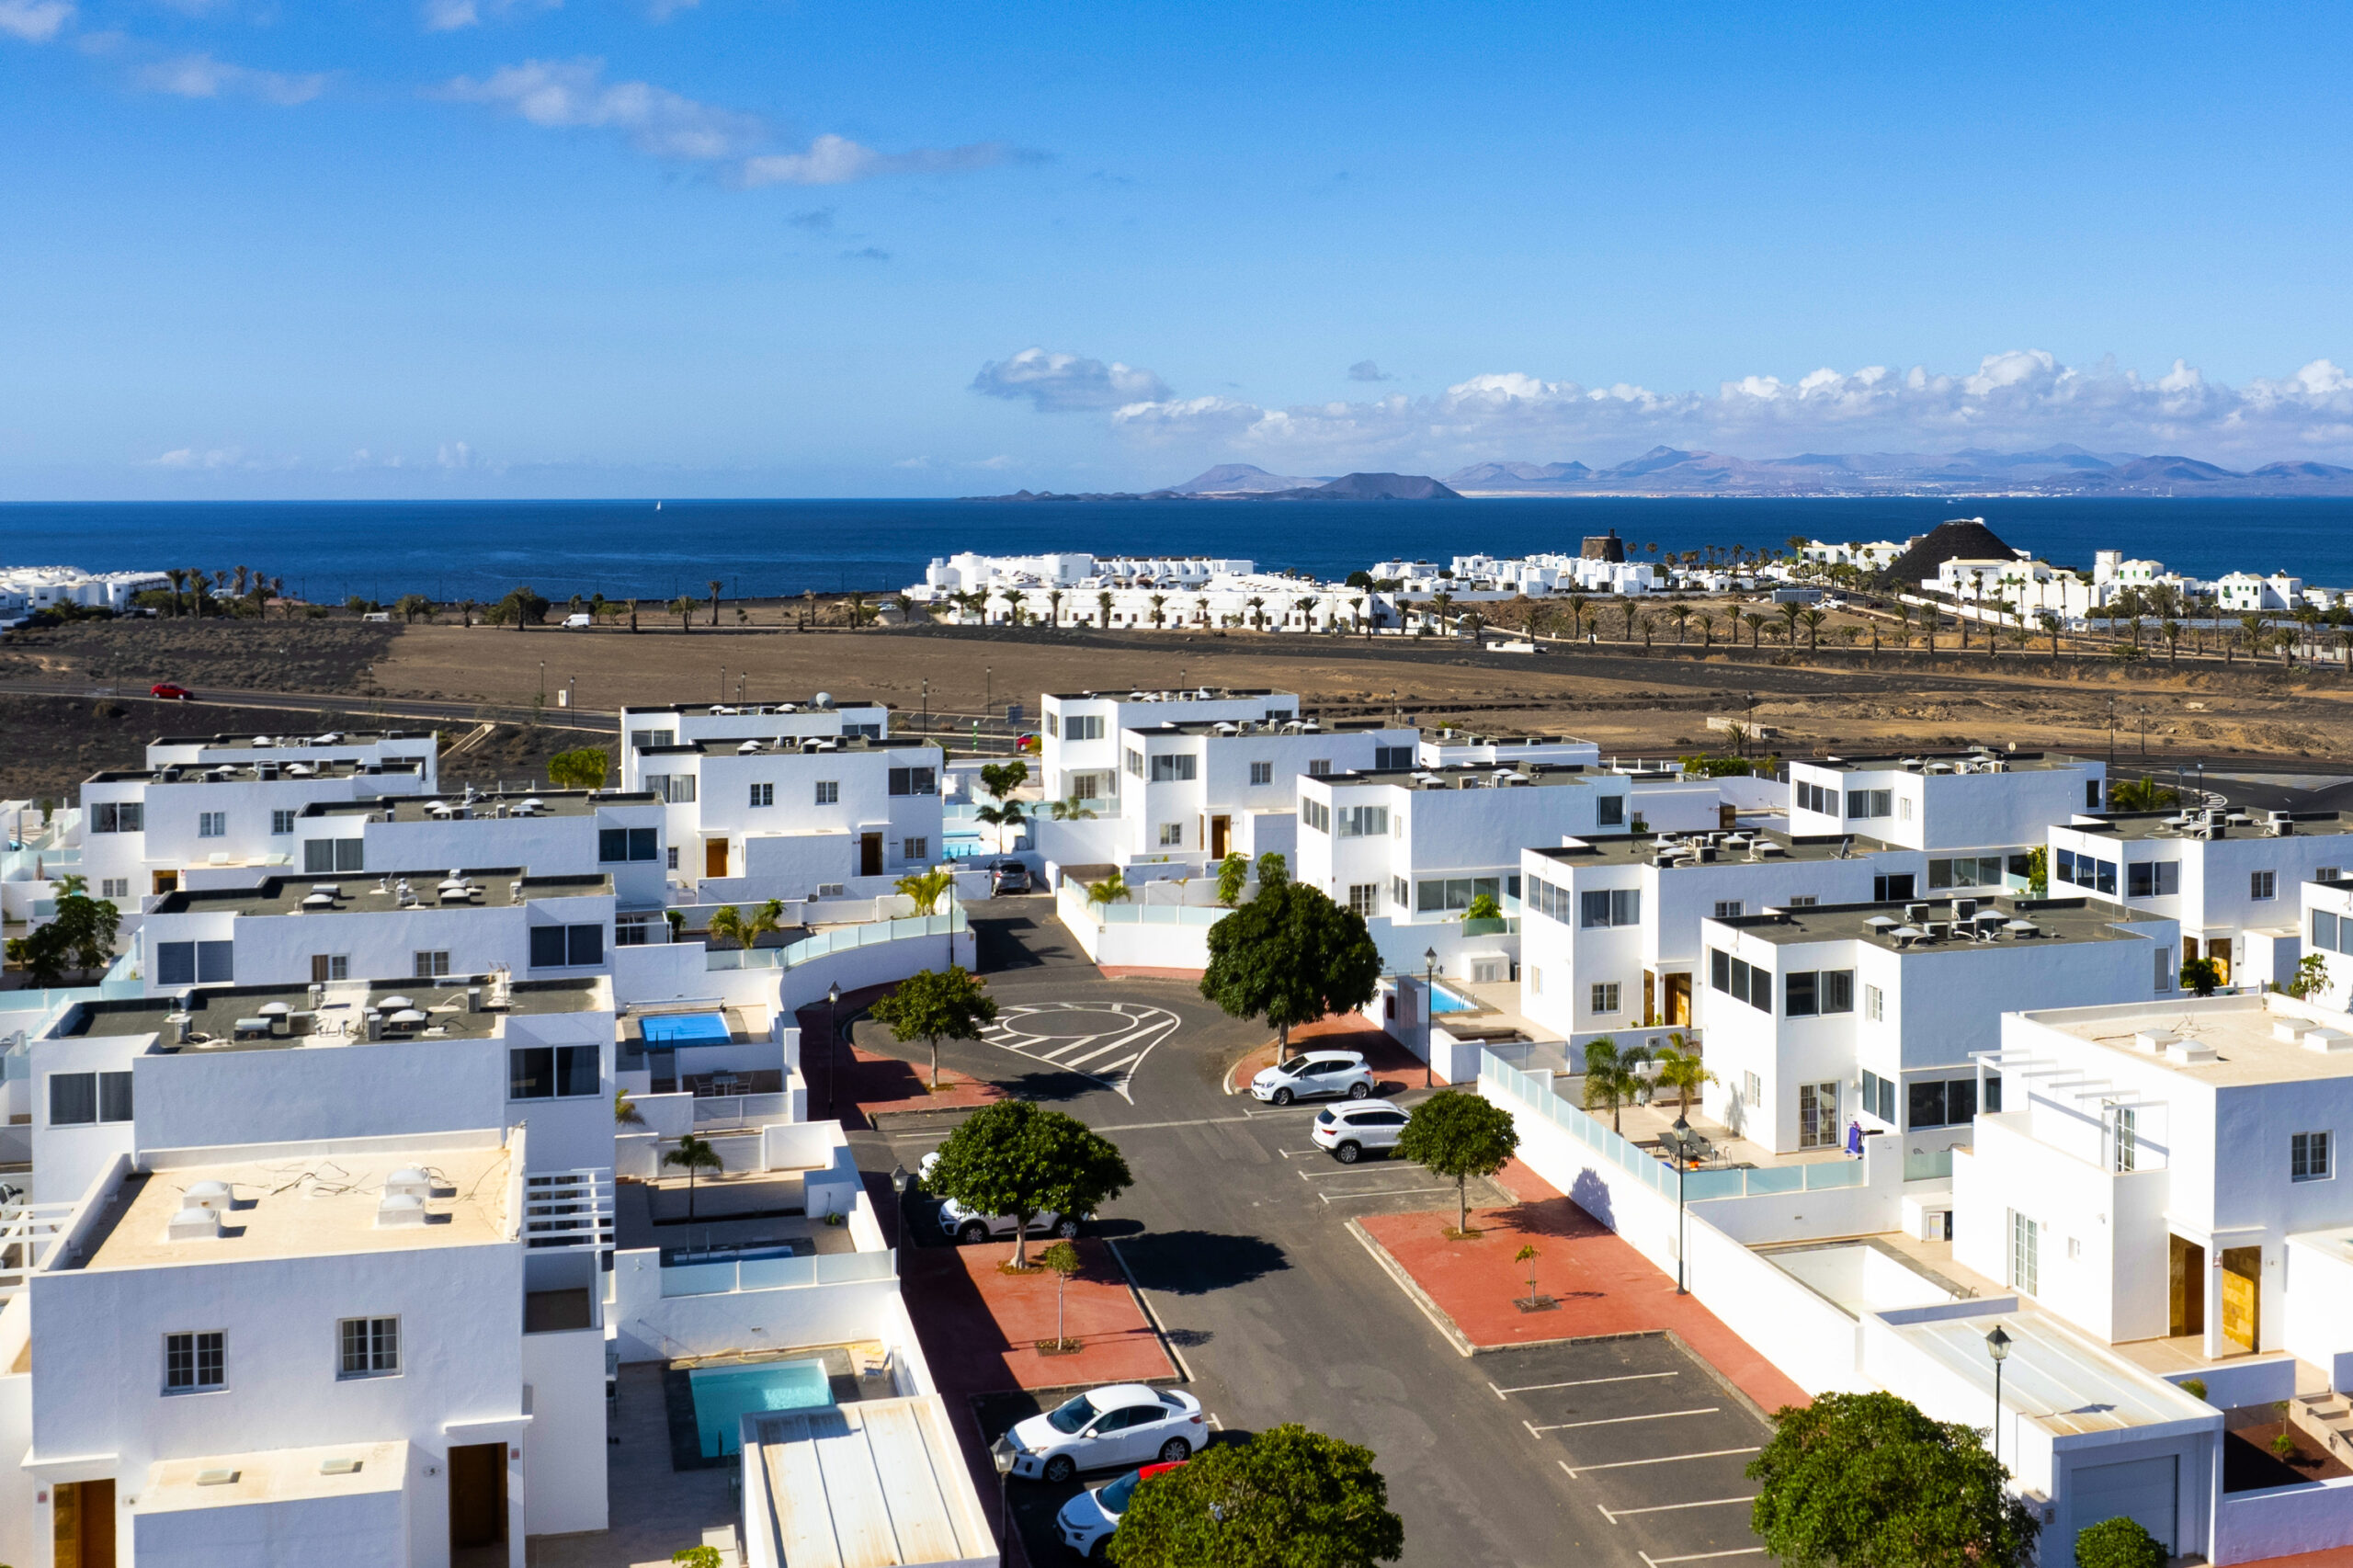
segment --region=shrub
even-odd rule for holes
[[[2164,1568],[2167,1552],[2139,1522],[2121,1517],[2105,1520],[2078,1532],[2075,1544],[2077,1568]]]

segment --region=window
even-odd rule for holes
[[[928,836],[911,836],[903,840],[903,859],[911,862],[922,862],[928,858]]]
[[[1615,794],[1600,796],[1596,801],[1597,824],[1602,826],[1621,826],[1625,820],[1625,797]]]
[[[1415,889],[1415,908],[1417,913],[1466,911],[1472,901],[1482,894],[1501,898],[1501,881],[1495,877],[1435,879],[1419,882]]]
[[[1772,1006],[1771,977],[1769,971],[1756,968],[1724,951],[1711,949],[1710,952],[1711,987],[1742,1002],[1769,1012]]]
[[[2096,812],[2101,805],[2101,784],[2098,779],[2086,780],[2086,807]]]
[[[349,957],[345,954],[316,954],[312,956],[310,962],[312,983],[323,983],[344,981],[349,979]]]
[[[603,926],[598,924],[538,925],[530,927],[530,967],[535,968],[585,966],[603,963]]]
[[[2038,1221],[2012,1210],[2009,1285],[2029,1295],[2039,1294],[2040,1227]]]
[[[130,895],[130,878],[101,878],[100,898],[108,900],[127,899]]]
[[[1896,1125],[1895,1100],[1896,1085],[1893,1081],[1881,1076],[1866,1068],[1861,1074],[1862,1111],[1893,1127]]]
[[[339,1358],[338,1378],[348,1379],[391,1375],[399,1372],[399,1319],[395,1317],[343,1319],[338,1324]]]
[[[1066,776],[1070,795],[1082,801],[1092,801],[1099,798],[1104,778],[1093,772],[1075,772]],[[1111,781],[1116,782],[1116,776],[1110,776]]]
[[[838,804],[839,799],[839,782],[833,780],[819,780],[814,782],[814,795],[813,803],[820,806]]]
[[[1333,766],[1330,759],[1311,759],[1307,765],[1307,774],[1311,777],[1329,777],[1333,771]]]
[[[1838,1114],[1838,1084],[1833,1083],[1801,1084],[1799,1094],[1800,1122],[1799,1143],[1800,1148],[1836,1147],[1841,1137]]]
[[[271,835],[287,835],[294,833],[296,813],[293,810],[274,809],[271,813]]]
[[[132,1074],[128,1071],[117,1072],[50,1074],[50,1123],[52,1127],[130,1121],[132,1118]]]
[[[1745,913],[1745,900],[1720,900],[1713,903],[1713,917],[1720,920],[1742,917]]]
[[[2130,1173],[2137,1167],[2137,1137],[2136,1112],[2131,1107],[2111,1107],[2111,1143],[2113,1169],[2120,1173]]]
[[[758,782],[748,785],[748,808],[772,807],[774,803],[774,786],[772,782]]]
[[[2331,1176],[2331,1135],[2328,1131],[2295,1132],[2290,1138],[2290,1180],[2298,1182],[2326,1179]]]
[[[630,742],[634,748],[642,750],[671,746],[676,744],[676,730],[631,730]]]
[[[1907,1086],[1907,1126],[1913,1130],[1968,1124],[1978,1111],[1976,1079],[1973,1075],[1942,1080],[1915,1080]]]
[[[1412,906],[1412,891],[1409,883],[1404,878],[1392,878],[1391,888],[1391,896],[1395,906],[1402,911]]]
[[[1378,771],[1407,770],[1413,767],[1415,760],[1415,748],[1409,745],[1398,746],[1385,746],[1376,745],[1374,769]]]
[[[2313,912],[2312,944],[2316,951],[2338,951],[2343,923],[2338,915],[2331,912],[2316,910]]]
[[[1868,1022],[1884,1022],[1884,994],[1879,986],[1867,984],[1864,988],[1864,1014]]]
[[[1892,791],[1884,790],[1857,790],[1848,791],[1847,813],[1849,819],[1884,818],[1892,815]]]
[[[222,812],[204,812],[199,813],[199,837],[203,838],[215,838],[226,836],[226,813]]]
[[[2252,901],[2268,901],[2276,898],[2276,872],[2269,870],[2262,870],[2250,873],[2249,896]]]
[[[1761,1081],[1756,1073],[1745,1070],[1742,1075],[1742,1103],[1744,1107],[1754,1108],[1760,1104],[1762,1099]]]
[[[692,803],[697,800],[696,776],[691,774],[669,775],[644,775],[642,781],[645,790],[668,803]]]
[[[1790,1017],[1815,1016],[1818,1012],[1817,973],[1813,971],[1796,971],[1784,976],[1784,1014]]]
[[[2159,946],[2154,951],[2154,990],[2161,994],[2172,991],[2177,971],[2174,960],[2174,951],[2170,946]]]
[[[1801,809],[1835,817],[1841,813],[1840,794],[1836,790],[1798,780],[1793,787],[1796,793],[1797,804]]]
[[[413,978],[428,979],[446,977],[449,971],[449,953],[446,950],[415,950],[414,956]],[[535,939],[534,948],[536,953],[537,944]]]
[[[1343,807],[1338,813],[1338,837],[1385,836],[1389,830],[1388,809],[1384,806]]]
[[[658,858],[658,829],[650,828],[604,828],[599,830],[599,862],[652,861]]]
[[[679,865],[679,850],[676,846],[666,847],[665,861],[665,869],[674,871],[677,869]]]
[[[1981,1109],[1984,1114],[1999,1114],[2002,1110],[2002,1081],[1998,1073],[1988,1071],[1983,1074],[1983,1101]]]
[[[161,942],[155,946],[155,983],[161,985],[173,986],[198,983],[233,983],[233,944],[225,940],[203,942]]]
[[[1249,772],[1248,778],[1250,786],[1263,786],[1271,784],[1273,780],[1273,766],[1271,762],[1253,762],[1248,765]]]
[[[1160,824],[1158,833],[1158,845],[1164,847],[1174,847],[1182,846],[1184,840],[1182,822]]]
[[[125,832],[131,833],[143,831],[143,803],[136,801],[98,802],[91,808],[90,831],[99,833]]]
[[[1060,737],[1059,717],[1055,712],[1049,710],[1044,715],[1046,733],[1051,737]]]
[[[2131,863],[2126,867],[2128,897],[2147,898],[2178,895],[2179,861],[2176,860]]]
[[[1156,783],[1194,780],[1197,777],[1198,757],[1189,754],[1180,755],[1156,755],[1150,758],[1150,782]]]
[[[1581,895],[1581,926],[1587,928],[1618,926],[1632,926],[1640,924],[1641,892],[1639,889],[1587,891]]]
[[[1590,1010],[1596,1014],[1614,1014],[1620,1010],[1620,985],[1616,983],[1597,983],[1591,985]]]
[[[1818,895],[1796,895],[1787,900],[1784,907],[1792,908],[1813,907],[1819,904]]]
[[[1817,995],[1821,1012],[1824,1015],[1851,1013],[1854,1009],[1854,973],[1850,971],[1820,971]]]
[[[165,1337],[165,1392],[182,1393],[216,1390],[225,1386],[224,1334],[217,1332],[167,1334]]]
[[[1927,866],[1927,886],[1933,890],[2002,884],[2005,862],[2001,856],[1981,858],[1966,857],[1950,859],[1931,859]],[[2114,864],[2107,863],[2108,875],[2106,892],[2114,892]]]
[[[1349,885],[1347,902],[1349,910],[1359,916],[1369,918],[1376,915],[1379,909],[1380,889],[1378,882]]]
[[[510,1099],[519,1100],[555,1097],[574,1097],[597,1094],[601,1089],[599,1048],[593,1045],[554,1047],[532,1047],[510,1049]]]
[[[1914,801],[1909,795],[1899,798],[1898,803],[1898,820],[1907,822],[1914,819]]]
[[[1301,801],[1300,814],[1302,824],[1305,826],[1329,834],[1331,825],[1331,812],[1328,803],[1310,799]]]
[[[938,793],[936,769],[926,767],[912,767],[889,769],[888,793],[892,796],[926,796]]]
[[[1100,715],[1071,715],[1063,719],[1063,739],[1075,742],[1102,739],[1104,732],[1104,718]]]
[[[1143,753],[1131,748],[1125,750],[1125,770],[1131,776],[1142,778],[1145,776]]]
[[[1915,880],[1913,874],[1876,875],[1873,880],[1873,902],[1901,902],[1915,898]]]
[[[364,871],[364,840],[358,837],[307,840],[304,844],[304,869],[307,875]]]

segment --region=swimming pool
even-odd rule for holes
[[[1455,990],[1443,982],[1433,982],[1433,994],[1430,1006],[1433,1014],[1446,1014],[1483,1010],[1485,1005]]]
[[[686,1046],[730,1043],[733,1035],[723,1014],[649,1015],[642,1019],[642,1030],[645,1045],[656,1050]]]
[[[740,1452],[740,1422],[745,1414],[823,1408],[833,1404],[830,1381],[822,1360],[803,1359],[694,1369],[689,1374],[699,1449],[706,1458]]]

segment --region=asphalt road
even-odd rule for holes
[[[1291,1420],[1368,1446],[1377,1455],[1408,1537],[1404,1562],[1461,1568],[1592,1562],[1652,1568],[1751,1548],[1745,1506],[1719,1503],[1739,1466],[1677,1456],[1756,1445],[1760,1425],[1671,1343],[1639,1339],[1462,1358],[1402,1293],[1347,1226],[1362,1213],[1450,1207],[1453,1188],[1416,1166],[1381,1159],[1343,1168],[1310,1142],[1313,1105],[1279,1109],[1222,1092],[1222,1067],[1266,1039],[1263,1029],[1223,1017],[1188,983],[1104,980],[1074,949],[1040,897],[971,905],[992,991],[1002,1006],[1066,1013],[1083,1025],[1125,1034],[1139,1013],[1165,1013],[1176,1019],[1115,1082],[1036,1051],[989,1042],[943,1047],[942,1061],[1082,1118],[1122,1147],[1138,1181],[1099,1221],[1180,1358],[1193,1391],[1226,1432],[1245,1434]],[[866,1169],[915,1165],[949,1129],[926,1115],[857,1139]],[[1061,1497],[1018,1483],[1015,1512],[1039,1565],[1069,1560],[1050,1531]],[[1668,1461],[1586,1476],[1563,1468],[1606,1450]],[[1529,1426],[1623,1416],[1622,1426],[1531,1432]],[[991,1437],[1019,1412],[1017,1400],[982,1411]],[[1575,1381],[1581,1387],[1503,1394],[1497,1389]],[[1383,1092],[1411,1104],[1427,1091],[1392,1083]],[[867,1025],[858,1043],[888,1050]],[[1695,1412],[1651,1420],[1653,1408]]]

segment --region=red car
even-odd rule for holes
[[[192,701],[197,699],[193,692],[183,687],[171,683],[156,683],[151,687],[150,694],[152,698],[169,700]]]

